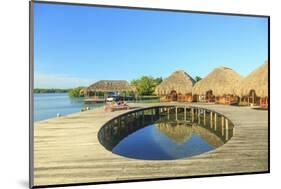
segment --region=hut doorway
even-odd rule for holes
[[[213,92],[214,91],[210,90],[206,92],[206,101],[209,102],[215,102],[215,95],[214,97]]]
[[[174,90],[172,90],[170,94],[171,100],[172,101],[177,101],[177,92]]]
[[[258,104],[258,100],[259,100],[257,97],[256,92],[255,94],[255,90],[250,90],[250,92],[248,98],[248,105],[252,104],[253,105],[257,105]]]
[[[198,102],[199,100],[199,95],[195,94],[193,95],[192,96],[192,102]]]

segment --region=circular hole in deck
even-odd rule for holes
[[[201,154],[212,150],[223,145],[225,143],[233,136],[233,129],[234,127],[231,121],[221,114],[207,110],[198,108],[184,107],[176,107],[170,106],[168,107],[156,107],[139,110],[122,115],[110,121],[100,129],[98,135],[100,143],[108,150],[115,154],[129,158],[148,160],[171,160],[189,157]]]

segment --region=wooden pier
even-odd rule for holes
[[[192,119],[199,114],[196,107],[205,108],[223,114],[235,125],[233,137],[225,144],[212,151],[196,156],[175,160],[168,160],[154,161],[131,159],[116,155],[107,150],[99,143],[97,135],[101,127],[111,119],[126,112],[135,110],[128,110],[112,112],[104,112],[102,108],[77,113],[66,116],[38,122],[34,124],[34,186],[65,184],[86,183],[112,181],[140,179],[151,179],[156,178],[189,176],[256,172],[268,172],[268,111],[264,111],[254,110],[248,107],[239,107],[224,105],[207,105],[175,103],[176,104],[168,103],[166,105],[173,105],[180,107],[185,106],[195,106],[191,109]],[[164,103],[158,104],[135,104],[130,106],[138,106],[137,108],[164,105]],[[212,127],[216,128],[217,113],[211,113]],[[204,116],[202,120],[198,120],[205,124]],[[228,122],[224,122],[225,128]]]
[[[107,100],[105,99],[91,98],[86,98],[85,97],[84,102],[88,103],[86,102],[95,103],[103,103]]]

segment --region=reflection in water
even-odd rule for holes
[[[208,112],[202,112],[198,111],[193,114],[193,119],[191,109],[186,110],[170,108],[155,108],[126,114],[107,123],[99,132],[98,136],[101,143],[106,149],[116,154],[136,159],[155,160],[167,160],[193,156],[207,152],[222,145],[232,137],[233,133],[233,124],[222,116]]]
[[[174,142],[178,144],[182,144],[186,142],[187,140],[191,138],[192,134],[192,127],[184,124],[185,123],[169,122],[161,122],[156,124],[155,123],[155,127],[168,138]]]

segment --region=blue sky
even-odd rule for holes
[[[48,4],[35,3],[34,10],[34,72],[35,78],[34,83],[36,88],[65,88],[88,85],[98,80],[105,79],[122,79],[130,81],[143,75],[165,78],[175,70],[182,69],[192,76],[205,76],[215,68],[221,66],[231,67],[244,77],[264,62],[268,56],[268,27],[267,18],[216,15],[143,10],[92,7],[68,5]]]

